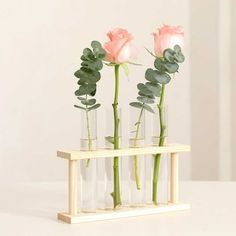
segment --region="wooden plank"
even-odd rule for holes
[[[170,144],[167,146],[160,147],[156,146],[151,146],[139,148],[127,148],[115,150],[111,149],[102,149],[94,151],[88,151],[68,150],[61,150],[57,151],[57,155],[58,157],[67,159],[72,160],[76,160],[92,158],[106,158],[116,156],[126,156],[139,155],[143,155],[159,153],[170,153],[185,152],[189,152],[190,150],[190,146],[188,145],[174,144]]]
[[[156,207],[151,206],[147,206],[142,208],[127,208],[114,211],[111,210],[107,211],[103,211],[101,210],[96,213],[80,213],[76,216],[72,216],[67,213],[58,213],[58,219],[71,224],[76,223],[80,223],[96,221],[107,220],[124,218],[131,217],[142,216],[154,214],[164,213],[169,212],[180,211],[190,209],[190,205],[188,204],[184,204],[181,203],[177,204],[172,204],[160,205]]]
[[[72,215],[76,215],[77,213],[77,161],[75,160],[69,160],[69,180],[68,184],[69,184],[68,188],[69,194],[69,214]]]
[[[178,203],[179,199],[179,165],[179,157],[178,153],[171,153],[170,164],[170,202],[173,203]]]

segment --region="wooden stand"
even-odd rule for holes
[[[179,176],[178,172],[179,168],[178,163],[179,159],[178,154],[181,152],[190,152],[190,146],[186,145],[170,144],[162,147],[153,146],[140,148],[129,148],[116,150],[108,149],[92,151],[61,150],[57,152],[57,156],[68,160],[69,168],[69,194],[69,199],[68,213],[58,213],[58,219],[63,221],[67,223],[79,223],[93,221],[113,219],[145,215],[189,209],[191,205],[187,204],[179,203],[179,195],[178,188]],[[170,158],[170,200],[168,204],[158,205],[159,206],[148,205],[144,207],[136,208],[128,207],[130,208],[124,207],[117,210],[99,210],[95,213],[77,213],[77,161],[83,159],[97,158],[95,159],[104,158],[110,158],[116,156],[127,156],[142,155],[155,154],[157,153],[170,153],[171,157]]]

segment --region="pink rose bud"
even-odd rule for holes
[[[177,26],[177,27],[165,25],[164,26],[158,29],[157,30],[157,31],[153,33],[154,37],[154,49],[156,56],[160,56],[159,57],[163,56],[163,53],[165,49],[169,48],[173,49],[175,45],[179,45],[182,49],[184,45],[184,32],[182,28],[183,27]]]
[[[110,41],[109,41],[104,44],[104,48],[106,52],[106,56],[105,60],[118,64],[128,62],[136,58],[138,52],[136,47],[133,44],[133,36],[127,30],[120,28],[116,28],[108,32],[107,36],[109,37]]]

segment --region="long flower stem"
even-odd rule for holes
[[[133,144],[134,147],[137,147],[137,141],[139,133],[141,121],[142,116],[144,108],[142,107],[140,111],[139,117],[137,123],[136,122],[137,126],[135,133],[135,136]],[[138,157],[136,154],[134,157],[134,161],[135,175],[136,187],[139,191],[141,189],[140,187],[140,183],[138,171]]]
[[[160,122],[160,129],[159,142],[159,146],[163,146],[165,139],[165,132],[166,126],[164,122],[164,106],[163,108],[165,89],[165,85],[162,85],[160,101],[158,105],[159,114]],[[154,158],[154,163],[153,182],[153,188],[152,199],[153,203],[157,205],[158,203],[158,193],[157,189],[158,181],[159,170],[161,154],[156,154]]]
[[[113,106],[114,122],[114,149],[119,149],[119,129],[120,121],[118,113],[118,104],[119,84],[119,65],[115,65],[115,93]],[[113,200],[114,208],[115,208],[120,205],[121,205],[120,188],[119,175],[119,158],[120,157],[116,156],[114,158],[113,170],[114,174],[114,186],[113,193],[111,193]]]
[[[89,114],[88,107],[86,104],[86,112],[85,110],[86,114],[86,121],[87,129],[88,145],[88,150],[91,151],[92,149],[92,145],[91,134],[89,120]],[[87,167],[89,167],[90,159],[87,159],[86,166]],[[86,101],[87,99],[87,94],[86,96]]]

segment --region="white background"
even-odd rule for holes
[[[166,98],[168,106],[169,128],[168,133],[170,142],[190,143],[193,149],[191,155],[183,155],[181,166],[181,175],[182,179],[221,180],[231,180],[236,178],[232,173],[236,166],[236,162],[232,160],[233,151],[233,128],[236,132],[236,127],[234,119],[236,111],[233,101],[235,87],[233,66],[231,62],[235,48],[232,38],[234,26],[230,14],[235,7],[234,1],[200,0],[196,1],[180,0],[153,0],[139,1],[111,0],[107,1],[75,0],[68,1],[64,0],[17,0],[5,1],[1,0],[0,17],[0,115],[0,182],[17,181],[49,181],[66,179],[67,168],[64,161],[56,158],[56,149],[66,147],[78,148],[80,136],[79,110],[72,108],[76,101],[74,94],[76,88],[76,80],[73,76],[74,71],[79,68],[81,51],[94,39],[103,42],[107,41],[106,32],[116,26],[127,28],[135,37],[136,44],[140,50],[138,62],[143,63],[142,67],[130,66],[130,75],[129,82],[121,71],[120,106],[123,110],[123,138],[127,141],[129,124],[127,117],[129,113],[129,102],[134,100],[137,92],[136,83],[143,81],[143,76],[146,68],[152,66],[153,58],[145,51],[144,47],[153,49],[153,38],[151,34],[155,29],[163,24],[182,25],[185,31],[185,49],[186,61],[173,81],[168,85]],[[105,109],[111,106],[113,95],[114,75],[111,68],[105,68],[102,73],[102,79],[99,83],[97,98],[103,105],[99,114],[104,114]],[[101,146],[105,127],[103,115],[100,115],[98,133]]]

